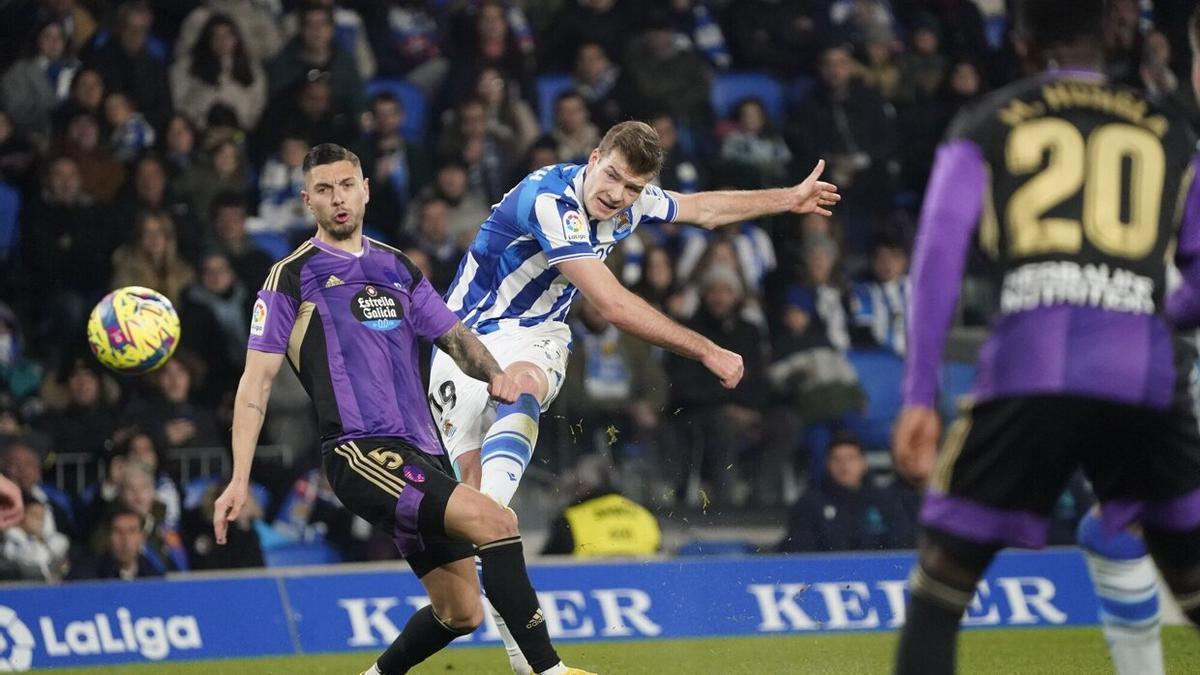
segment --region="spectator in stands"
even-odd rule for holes
[[[866,333],[865,337],[875,346],[891,350],[901,357],[905,355],[905,330],[909,301],[908,265],[909,259],[906,245],[896,237],[879,237],[872,247],[870,275],[853,286],[851,304],[853,312],[852,321],[856,328]]]
[[[302,230],[307,233],[315,224],[315,217],[303,204],[301,193],[304,188],[303,160],[309,148],[309,140],[297,134],[287,134],[280,142],[277,151],[266,160],[259,175],[258,191],[260,196],[259,216],[255,223],[259,231],[286,234]]]
[[[551,135],[558,145],[558,161],[578,164],[586,163],[589,155],[599,144],[600,132],[591,121],[586,101],[580,93],[570,90],[561,94],[556,98],[554,106],[554,127],[551,131]]]
[[[19,191],[18,197],[35,193],[36,178],[33,170],[35,159],[37,159],[37,150],[28,137],[14,127],[10,118],[4,111],[0,109],[0,181]]]
[[[920,7],[920,11],[932,11],[940,27],[942,52],[952,56],[977,60],[985,60],[989,58],[989,45],[981,5],[977,0],[940,0],[930,3],[911,3]]]
[[[538,137],[541,131],[536,117],[530,105],[520,97],[519,88],[509,81],[497,67],[487,67],[478,72],[473,93],[475,98],[484,103],[487,116],[488,127],[495,130],[498,136],[509,138],[512,152],[516,155],[524,154],[529,147]]]
[[[52,130],[56,135],[65,132],[69,120],[78,112],[88,112],[98,116],[103,112],[102,107],[106,92],[106,86],[98,70],[84,66],[74,72],[67,98],[57,105],[50,115]]]
[[[89,549],[93,555],[102,555],[110,546],[111,514],[128,508],[141,518],[145,542],[141,550],[150,566],[160,574],[172,571],[183,571],[189,568],[184,547],[178,530],[165,521],[166,506],[157,500],[154,471],[142,463],[129,462],[123,471],[118,500],[100,526],[91,533]]]
[[[428,278],[438,292],[443,293],[447,290],[456,273],[460,262],[465,251],[451,235],[449,224],[449,205],[446,200],[436,195],[432,195],[420,201],[416,228],[406,246],[418,249],[424,252],[430,258],[430,274]]]
[[[774,268],[775,262],[773,249],[770,240],[763,231],[752,224],[747,223],[737,228],[730,226],[708,238],[693,236],[677,261],[679,275],[690,277],[690,282],[685,289],[681,311],[687,316],[691,316],[701,300],[703,280],[709,269],[715,266],[728,268],[736,273],[741,285],[738,316],[766,331],[766,320],[761,302],[761,282],[766,272]]]
[[[952,118],[965,105],[977,97],[983,91],[983,83],[978,64],[965,58],[953,62],[938,94],[931,99],[900,107],[897,122],[900,135],[905,139],[901,157],[903,172],[903,186],[915,194],[921,194],[928,179],[937,145],[943,138]]]
[[[430,96],[437,92],[451,68],[441,46],[441,30],[436,9],[423,0],[394,0],[390,2],[366,3],[359,8],[363,12],[367,31],[372,44],[380,75],[401,77],[419,86]]]
[[[624,56],[631,34],[630,26],[636,25],[638,6],[630,0],[566,0],[562,9],[556,15],[547,36],[548,40],[541,52],[541,61],[551,71],[564,72],[570,70],[576,49],[584,43],[593,42],[602,46],[606,54],[619,58]]]
[[[113,239],[120,243],[132,239],[137,214],[143,211],[163,211],[170,215],[176,226],[179,248],[186,255],[195,256],[202,235],[198,225],[192,216],[189,203],[179,195],[169,181],[167,163],[158,154],[144,154],[133,163],[131,178],[106,210],[107,221],[104,227]]]
[[[687,156],[678,141],[678,132],[673,119],[668,114],[662,113],[653,116],[649,121],[658,134],[664,154],[663,167],[657,178],[659,184],[663,189],[686,193],[697,192],[703,184],[703,177],[698,162]]]
[[[338,105],[334,98],[336,84],[332,83],[328,75],[319,75],[299,82],[282,92],[272,101],[264,115],[264,119],[279,120],[279,124],[261,125],[255,135],[254,152],[256,157],[265,157],[277,151],[280,143],[286,136],[348,144],[357,137],[356,117],[348,110]]]
[[[197,155],[197,129],[187,116],[177,112],[171,117],[166,128],[162,150],[168,169],[169,175],[173,183],[183,173],[194,166]],[[173,184],[172,188],[177,190],[178,186]]]
[[[102,142],[100,121],[93,113],[79,112],[68,120],[65,132],[52,148],[51,154],[69,156],[76,161],[83,191],[91,195],[102,205],[109,203],[123,184],[125,176],[124,166],[115,158],[107,143]]]
[[[460,96],[473,90],[475,74],[489,67],[497,69],[505,79],[515,84],[519,94],[526,95],[533,91],[536,62],[532,37],[523,14],[518,8],[499,0],[482,0],[464,4],[454,15],[456,29],[451,33],[451,91]]]
[[[0,80],[0,100],[4,100],[4,107],[17,129],[43,139],[49,139],[51,111],[66,97],[79,64],[68,48],[63,26],[56,21],[50,20],[41,24],[34,34],[32,54],[9,67]]]
[[[821,80],[816,90],[793,116],[788,132],[788,139],[799,166],[809,166],[819,157],[827,161],[825,177],[839,186],[846,207],[839,209],[840,214],[854,225],[846,235],[854,253],[864,253],[869,243],[869,221],[874,214],[887,210],[891,205],[891,168],[894,162],[895,146],[894,110],[875,91],[854,79],[850,50],[842,44],[823,49],[820,68]]]
[[[32,33],[31,28],[52,21],[59,23],[63,28],[69,51],[78,54],[88,43],[99,27],[90,10],[77,0],[41,0],[31,12],[27,7],[20,8],[30,23],[23,27],[20,34],[27,35]]]
[[[266,105],[266,75],[259,61],[252,56],[236,24],[228,15],[213,13],[203,27],[199,38],[188,54],[173,63],[170,71],[173,99],[176,110],[186,114],[196,125],[204,122],[212,105],[219,102],[230,107],[236,112],[239,124],[244,129],[251,129],[255,127]]]
[[[516,158],[514,140],[507,130],[488,124],[486,103],[472,97],[459,104],[439,141],[439,154],[444,155],[460,154],[466,166],[469,190],[482,196],[489,205],[500,201],[508,187],[506,181]]]
[[[87,453],[97,460],[105,454],[107,444],[118,428],[117,415],[113,405],[115,398],[106,388],[104,371],[90,354],[67,357],[57,373],[57,383],[66,386],[66,402],[62,407],[51,407],[37,425],[52,436],[54,449],[61,453]]]
[[[830,3],[830,22],[837,31],[856,45],[864,44],[867,36],[873,33],[883,31],[892,32],[895,19],[887,0],[834,0]]]
[[[23,497],[25,508],[24,518],[18,525],[0,531],[0,578],[56,583],[61,581],[67,569],[68,537],[58,532],[47,532],[45,525],[47,510],[45,505],[26,493]]]
[[[717,71],[724,71],[730,68],[732,60],[722,29],[715,17],[708,0],[669,0],[666,4],[667,10],[674,27],[676,41],[689,46],[703,56],[711,68]]]
[[[286,497],[272,526],[277,531],[287,538],[298,541],[311,541],[315,539],[324,539],[338,551],[344,561],[359,561],[367,559],[369,542],[372,538],[373,528],[368,522],[349,511],[335,495],[324,472],[320,469],[312,469],[299,477]]]
[[[1105,70],[1112,80],[1135,86],[1139,84],[1139,74],[1141,57],[1144,51],[1144,36],[1139,24],[1140,14],[1137,0],[1115,0],[1105,5],[1104,28]]]
[[[738,68],[765,71],[778,77],[792,78],[799,74],[812,75],[818,62],[819,47],[826,38],[828,17],[817,14],[824,2],[781,2],[777,0],[741,0],[726,9],[724,18],[734,62]]]
[[[827,477],[818,485],[811,488],[792,508],[786,535],[778,546],[779,552],[836,551],[910,548],[915,545],[916,528],[913,512],[905,503],[905,496],[894,486],[876,486],[869,480],[867,464],[860,445],[854,437],[838,435],[834,439],[827,452]]]
[[[191,569],[228,569],[261,567],[265,566],[262,545],[256,525],[264,520],[263,508],[251,493],[237,520],[229,526],[225,545],[217,546],[213,539],[212,525],[214,512],[214,504],[224,486],[224,481],[214,481],[204,491],[196,507],[188,510],[184,515],[182,532]]]
[[[446,200],[450,207],[449,219],[452,236],[464,250],[475,237],[481,224],[486,220],[490,213],[489,202],[483,194],[471,188],[468,182],[467,166],[461,159],[449,158],[442,161],[435,173],[434,183],[430,192]],[[410,214],[411,219],[416,214]]]
[[[899,103],[919,104],[930,99],[939,91],[947,71],[948,63],[946,58],[941,52],[939,25],[934,17],[923,14],[912,26],[909,49],[899,57],[900,78]]]
[[[307,4],[330,9],[333,13],[336,38],[343,49],[353,54],[358,72],[363,81],[369,80],[375,76],[377,68],[375,58],[370,45],[362,17],[355,10],[339,6],[335,0],[309,0]],[[294,10],[283,17],[282,28],[285,39],[290,39],[296,36],[299,31],[300,17],[300,10]]]
[[[316,79],[326,79],[332,88],[332,108],[355,117],[363,110],[365,101],[363,82],[353,55],[342,48],[335,40],[335,27],[332,8],[307,5],[299,13],[299,32],[267,66],[270,99],[288,90],[294,90],[299,83]]]
[[[791,287],[786,293],[785,303],[803,310],[808,316],[809,323],[819,336],[823,336],[830,346],[843,352],[849,349],[851,343],[847,292],[838,272],[838,252],[836,243],[828,236],[820,234],[806,236],[804,258],[807,275],[806,283]]]
[[[598,42],[586,42],[578,46],[573,72],[573,89],[586,100],[590,116],[598,128],[606,130],[614,124],[625,119],[622,109],[621,95],[619,91],[621,71]]]
[[[204,0],[200,5],[191,11],[181,25],[174,47],[174,59],[178,61],[186,58],[201,38],[204,28],[215,14],[220,14],[229,17],[238,29],[238,33],[249,38],[245,45],[250,57],[260,62],[265,62],[276,55],[283,46],[284,42],[279,25],[277,4],[272,9],[272,3],[259,0]]]
[[[26,497],[24,502],[26,507],[35,502],[46,506],[42,521],[42,539],[49,542],[58,533],[70,536],[74,531],[74,518],[70,497],[50,484],[43,482],[43,458],[35,449],[22,440],[18,440],[9,444],[3,451],[1,467],[5,476],[12,480]]]
[[[42,382],[43,372],[42,366],[38,361],[26,356],[26,348],[23,329],[14,312],[7,304],[0,302],[0,392],[8,394],[12,403],[18,405],[37,395]]]
[[[642,24],[643,30],[631,43],[622,72],[629,80],[630,87],[623,108],[633,115],[644,116],[662,111],[671,115],[679,125],[693,130],[706,129],[711,119],[711,111],[709,106],[710,84],[707,68],[699,54],[689,47],[674,42],[670,18],[664,14],[655,12],[650,14]]]
[[[400,100],[391,92],[380,92],[372,97],[367,112],[363,117],[363,130],[356,149],[365,173],[371,180],[371,195],[365,223],[390,230],[403,226],[411,197],[419,192],[429,180],[429,171],[427,153],[422,145],[407,138],[401,132],[407,115]]]
[[[124,91],[155,128],[162,129],[169,118],[172,106],[166,65],[148,51],[147,43],[153,21],[153,14],[149,4],[141,0],[134,0],[120,5],[117,10],[117,24],[113,36],[101,45],[97,46],[85,57],[85,65],[100,72],[108,91]]]
[[[123,412],[123,418],[139,424],[156,438],[161,439],[164,448],[205,447],[220,445],[221,441],[211,408],[196,401],[196,390],[200,388],[205,366],[189,352],[179,352],[152,375],[154,388],[129,403]]]
[[[139,464],[148,468],[154,479],[154,500],[163,506],[163,523],[172,528],[178,528],[182,515],[181,497],[179,487],[163,468],[163,464],[158,445],[150,434],[134,427],[123,442],[114,451],[125,456],[127,464]]]
[[[622,465],[630,468],[632,473],[643,477],[661,474],[665,449],[669,445],[662,416],[669,399],[669,380],[659,361],[654,358],[652,346],[642,340],[625,335],[612,326],[586,298],[578,298],[570,324],[573,344],[559,406],[563,415],[574,424],[581,425],[582,439],[576,439],[582,452],[614,452]],[[639,481],[639,487],[650,488],[646,481]]]
[[[889,31],[876,30],[866,35],[862,50],[863,61],[858,67],[859,76],[865,85],[873,89],[888,102],[895,102],[899,92],[901,72],[896,60],[895,44],[897,38]]]
[[[179,308],[181,323],[181,339],[179,348],[193,352],[206,366],[207,376],[202,387],[198,387],[197,399],[211,405],[220,403],[227,394],[234,391],[244,363],[253,295],[237,276],[227,255],[219,249],[210,249],[200,257],[198,280],[188,285],[183,292],[183,300]]]
[[[701,364],[670,354],[664,364],[672,384],[672,408],[682,409],[678,417],[681,448],[702,452],[702,457],[677,457],[676,473],[694,465],[700,472],[700,477],[712,487],[707,493],[715,501],[741,503],[747,495],[740,477],[743,469],[738,455],[756,445],[761,435],[761,406],[765,401],[766,392],[762,381],[766,350],[760,329],[738,316],[745,293],[744,283],[737,272],[728,266],[711,266],[701,277],[701,306],[686,325],[717,344],[742,356],[746,370],[742,380],[733,390],[724,388],[706,372]]]
[[[250,188],[250,172],[247,159],[238,144],[232,140],[223,140],[217,142],[202,153],[196,162],[176,179],[181,195],[187,198],[191,206],[191,211],[198,219],[212,219],[211,204],[216,195],[227,192],[246,195]]]
[[[141,431],[135,427],[131,427],[120,442],[103,454],[100,464],[102,473],[98,482],[89,485],[79,497],[79,523],[78,532],[83,533],[90,533],[103,526],[105,519],[116,507],[125,468],[129,462],[128,457],[132,435]]]
[[[754,96],[738,102],[733,115],[734,128],[726,134],[721,144],[720,155],[722,159],[753,169],[757,186],[766,187],[784,185],[787,181],[792,155],[783,139],[774,128],[762,101]]]
[[[674,262],[666,249],[652,244],[646,248],[643,260],[643,271],[635,288],[635,292],[657,310],[677,320],[683,318],[682,310],[683,299],[679,285],[675,277]]]
[[[146,552],[147,540],[143,516],[133,509],[121,507],[110,512],[106,526],[99,529],[106,533],[104,549],[90,570],[81,569],[72,572],[72,579],[119,579],[127,581],[144,578],[154,578],[163,576],[166,570],[148,557]]]
[[[234,271],[234,276],[249,289],[261,287],[274,260],[262,250],[246,232],[248,204],[244,196],[235,192],[224,192],[218,194],[213,198],[211,206],[211,233],[215,243],[228,259]]]
[[[591,558],[615,556],[648,556],[660,551],[662,537],[661,530],[656,518],[648,509],[618,492],[614,486],[614,472],[607,457],[597,454],[582,457],[574,471],[574,499],[551,524],[549,537],[542,550],[542,555],[561,555],[570,554],[582,558]]]
[[[128,97],[119,92],[112,92],[105,98],[105,120],[107,128],[111,129],[109,144],[115,158],[123,163],[128,163],[148,149],[154,146],[156,139],[155,131],[141,113],[134,109]]]
[[[112,287],[135,285],[156,289],[178,306],[183,288],[194,278],[194,270],[179,255],[174,223],[167,213],[160,211],[145,211],[139,214],[135,222],[133,239],[113,253]]]
[[[47,300],[42,319],[37,325],[36,334],[47,338],[52,345],[63,339],[63,334],[78,335],[83,330],[86,314],[90,307],[87,303],[106,282],[108,263],[104,256],[110,245],[99,225],[99,215],[92,196],[83,190],[78,164],[73,158],[64,156],[49,160],[42,180],[40,193],[27,208],[24,216],[26,232],[22,246],[24,265],[30,279],[36,281]]]

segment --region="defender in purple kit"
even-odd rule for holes
[[[337,145],[324,144],[312,148],[304,160],[305,189],[301,196],[319,224],[316,235],[273,266],[254,305],[245,370],[238,387],[233,417],[233,479],[216,503],[213,525],[218,543],[224,543],[228,522],[236,519],[246,500],[250,468],[273,379],[285,357],[314,401],[321,435],[324,467],[337,496],[351,511],[394,535],[396,545],[428,592],[431,604],[413,614],[399,636],[366,673],[375,675],[405,672],[483,621],[479,582],[471,556],[482,560],[482,579],[492,603],[510,625],[524,655],[538,673],[588,675],[562,665],[552,645],[526,570],[515,514],[454,478],[429,416],[418,366],[417,339],[432,340],[470,376],[487,383],[488,395],[508,403],[516,399],[520,390],[475,336],[458,321],[409,259],[397,250],[362,236],[362,221],[370,190],[356,155]]]
[[[1200,185],[1195,182],[1195,137],[1183,118],[1151,101],[1140,91],[1107,82],[1100,70],[1102,0],[1062,3],[1028,0],[1020,8],[1020,31],[1032,57],[1042,59],[1046,71],[992,94],[958,115],[938,153],[925,199],[914,258],[904,401],[894,443],[897,467],[913,481],[929,484],[921,515],[922,534],[918,563],[910,579],[912,601],[895,660],[898,673],[952,673],[958,625],[977,583],[996,553],[1005,546],[1040,547],[1046,543],[1049,511],[1074,471],[1081,466],[1101,503],[1104,527],[1111,533],[1140,522],[1149,551],[1187,616],[1200,625],[1200,434],[1185,381],[1195,356],[1173,337],[1171,321],[1188,323],[1200,280]],[[934,407],[938,370],[972,237],[992,261],[999,296],[990,337],[979,358],[973,404],[952,427],[934,464],[940,425]],[[1166,256],[1173,243],[1184,285],[1177,296],[1165,300]]]

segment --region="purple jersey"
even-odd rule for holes
[[[443,452],[430,416],[418,364],[417,337],[431,341],[444,334],[458,321],[410,260],[398,250],[364,237],[362,254],[354,255],[312,238],[273,266],[254,306],[248,347],[263,352],[286,354],[315,405],[322,442],[371,437],[399,438],[432,455]]]
[[[1132,89],[1109,84],[1097,73],[1060,71],[1026,79],[993,94],[959,115],[938,152],[923,206],[912,271],[912,308],[908,326],[909,355],[903,389],[907,405],[932,405],[946,335],[951,322],[968,251],[974,237],[992,265],[998,300],[989,339],[980,354],[974,392],[977,400],[1041,394],[1081,395],[1163,410],[1172,402],[1176,374],[1167,305],[1172,315],[1188,313],[1194,303],[1186,291],[1200,286],[1200,209],[1189,163],[1196,141],[1186,122]],[[1166,257],[1177,234],[1186,294],[1164,303]]]

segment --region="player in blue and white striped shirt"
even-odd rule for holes
[[[663,153],[656,131],[644,122],[628,121],[612,126],[584,165],[560,164],[539,169],[525,178],[496,204],[463,260],[446,297],[447,306],[476,333],[524,393],[513,404],[490,405],[485,386],[461,372],[449,356],[435,352],[431,369],[429,399],[447,451],[461,479],[507,506],[537,444],[538,418],[560,391],[569,353],[570,331],[565,321],[572,297],[581,291],[616,328],[704,364],[729,389],[737,385],[743,374],[742,358],[662,315],[622,285],[603,262],[614,246],[642,224],[678,221],[709,229],[781,212],[830,214],[826,208],[841,199],[835,186],[819,181],[823,162],[800,184],[780,189],[679,194],[648,185],[661,169]],[[523,673],[518,650],[507,644],[513,669]]]

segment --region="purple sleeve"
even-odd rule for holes
[[[938,377],[944,346],[957,300],[971,238],[981,212],[986,181],[986,167],[980,148],[969,140],[954,140],[939,147],[922,208],[911,273],[911,304],[907,327],[908,355],[902,389],[904,403],[908,405],[933,406],[936,397]]]
[[[298,304],[294,298],[284,293],[265,289],[259,291],[252,312],[248,348],[258,351],[272,353],[286,353],[289,339],[296,319]]]
[[[1178,327],[1192,327],[1200,325],[1200,155],[1192,159],[1192,171],[1188,173],[1193,176],[1184,204],[1182,219],[1178,236],[1175,263],[1182,276],[1182,285],[1167,298],[1166,313],[1170,321]]]
[[[432,287],[428,280],[422,277],[413,289],[410,320],[417,335],[425,340],[432,341],[442,336],[454,326],[458,319]]]

